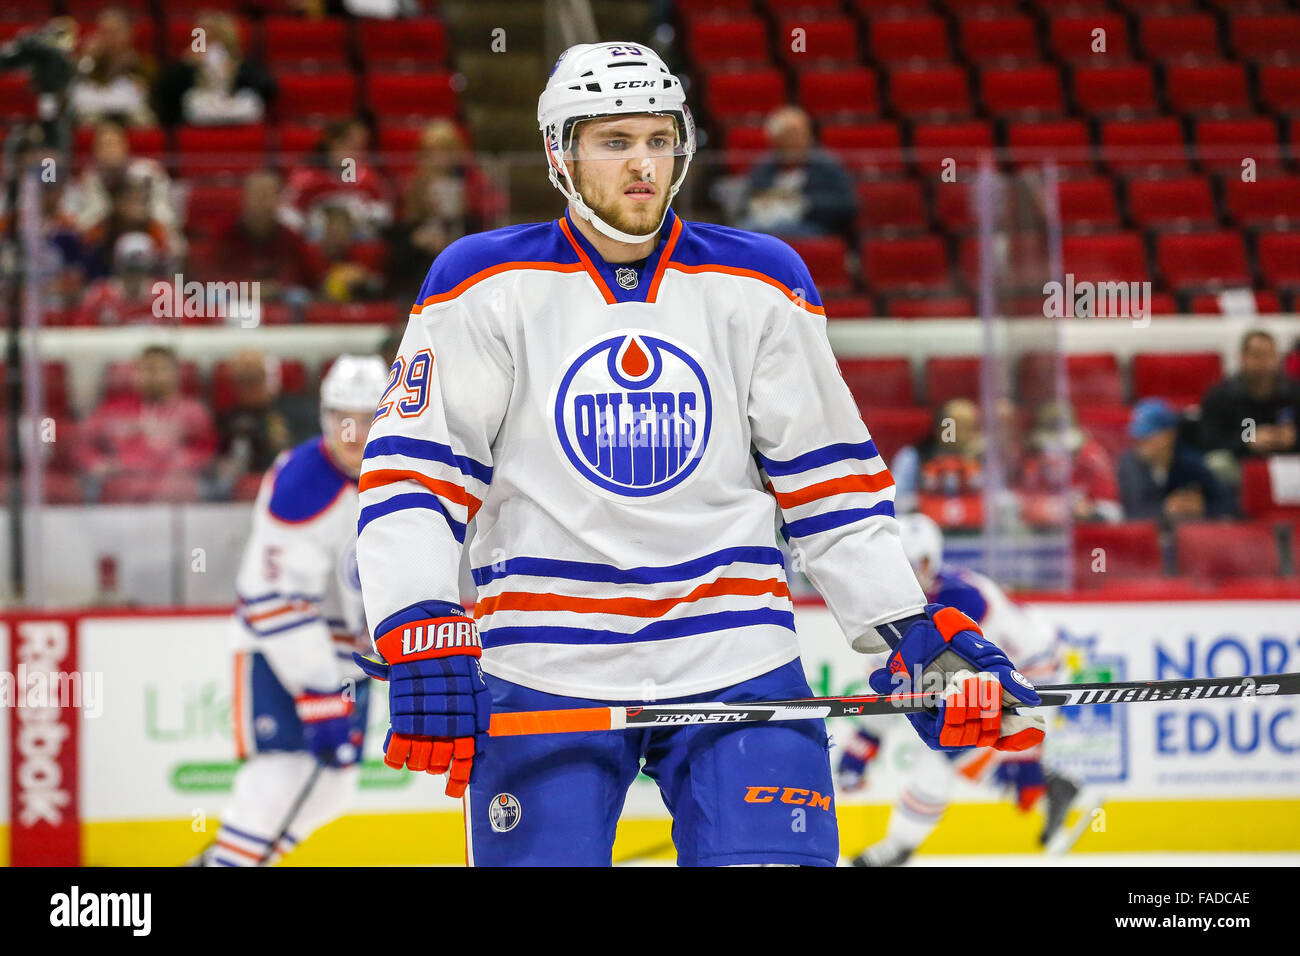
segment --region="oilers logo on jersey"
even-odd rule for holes
[[[555,428],[562,453],[582,478],[604,491],[627,497],[650,497],[678,486],[694,472],[707,447],[712,417],[712,394],[699,360],[682,345],[637,331],[625,330],[591,344],[566,366],[553,401]]]

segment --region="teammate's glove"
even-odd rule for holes
[[[367,674],[390,683],[390,729],[385,741],[385,763],[392,768],[447,774],[446,794],[453,797],[462,796],[470,779],[475,755],[483,752],[490,720],[491,699],[480,669],[481,644],[476,624],[457,606],[446,604],[417,605],[380,625],[388,628],[374,641],[383,664],[354,653],[354,659]]]
[[[354,698],[345,691],[322,692],[306,690],[295,699],[295,708],[302,727],[304,748],[328,765],[341,766],[353,763],[357,760],[362,739],[362,730],[353,724]]]
[[[842,751],[837,769],[837,782],[842,791],[851,792],[862,789],[866,783],[866,772],[869,762],[879,753],[880,739],[868,731],[859,728],[846,742]]]
[[[994,780],[1016,791],[1018,809],[1028,812],[1044,794],[1046,790],[1045,774],[1040,760],[1005,760],[994,770]]]
[[[869,681],[876,693],[938,692],[937,709],[907,716],[925,743],[934,750],[953,750],[976,746],[990,746],[1000,750],[1021,751],[1040,743],[1045,735],[1046,720],[1041,715],[1005,714],[1002,705],[1036,706],[1042,702],[1030,682],[1016,671],[1004,652],[985,637],[975,622],[957,609],[929,603],[924,613],[878,631],[899,633],[890,653],[884,667],[870,674]]]

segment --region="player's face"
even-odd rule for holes
[[[620,231],[640,235],[653,231],[663,219],[673,178],[677,135],[676,125],[671,118],[644,114],[591,120],[581,124],[576,132],[573,153],[575,161],[568,163],[575,186],[586,202],[601,219]]]
[[[362,466],[364,451],[374,414],[373,410],[340,411],[326,409],[322,414],[323,435],[332,457],[341,468],[354,477],[359,475]]]

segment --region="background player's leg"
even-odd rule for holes
[[[681,866],[713,866],[747,864],[836,865],[839,848],[827,738],[822,721],[796,721],[787,723],[736,727],[702,726],[655,732],[647,749],[645,772],[656,780],[673,819],[673,836]],[[692,699],[738,701],[812,696],[799,663],[795,662],[749,681]]]
[[[883,866],[902,865],[936,828],[948,806],[960,769],[950,754],[926,749],[919,752],[915,761],[909,769],[903,788],[892,809],[885,838],[865,850],[852,861],[857,866]]]
[[[610,866],[617,822],[628,788],[638,772],[641,733],[614,733],[566,734],[493,738],[475,764],[465,806],[469,816],[467,857],[470,865],[497,866]],[[542,693],[486,675],[497,712],[593,706],[596,702]]]

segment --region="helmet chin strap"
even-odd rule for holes
[[[591,223],[593,227],[603,235],[616,241],[635,245],[643,243],[657,236],[666,219],[669,206],[677,191],[676,183],[670,190],[669,204],[665,204],[664,212],[660,221],[651,232],[641,235],[627,233],[617,229],[599,217],[583,198],[573,183],[567,167],[563,171],[565,186],[560,183],[555,168],[549,170],[552,183],[562,192],[572,205],[579,216]],[[678,182],[685,176],[685,166]]]

